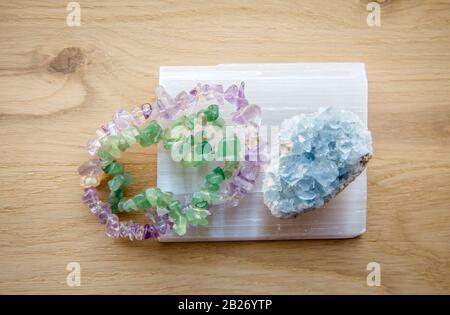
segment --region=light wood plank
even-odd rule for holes
[[[0,141],[3,146],[0,162],[2,185],[0,192],[0,293],[346,293],[450,293],[449,257],[450,219],[450,108],[448,101],[450,94],[450,0],[384,0],[381,28],[369,28],[366,23],[366,0],[307,1],[153,1],[137,0],[81,1],[82,27],[66,27],[66,3],[59,1],[2,1],[0,8]],[[369,81],[369,126],[373,133],[375,154],[368,167],[369,188],[368,231],[360,238],[341,241],[307,241],[175,244],[113,242],[104,236],[104,231],[79,201],[77,166],[87,158],[83,145],[97,126],[108,120],[117,107],[142,103],[153,98],[161,65],[211,65],[221,63],[262,63],[266,62],[366,62]],[[155,183],[156,164],[155,150],[135,150],[124,156],[128,169],[139,179],[134,191]],[[73,72],[49,66],[66,47],[77,47],[85,62]],[[382,269],[382,287],[375,288],[366,286],[366,264],[371,261],[380,262]],[[82,286],[74,289],[66,285],[66,263],[78,261],[82,267]]]

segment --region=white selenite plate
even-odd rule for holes
[[[364,63],[298,63],[296,64],[232,64],[212,66],[177,67],[160,67],[160,82],[170,94],[175,96],[181,90],[188,91],[198,83],[207,84],[223,84],[224,88],[245,81],[247,99],[251,103],[260,105],[262,110],[262,125],[278,125],[285,119],[301,113],[312,113],[320,107],[332,106],[353,111],[367,124],[368,108],[368,87]],[[246,196],[236,208],[223,209],[223,207],[215,209],[210,217],[208,226],[195,227],[189,226],[185,236],[180,237],[172,232],[160,237],[161,242],[201,241],[270,240],[293,239],[339,239],[356,237],[366,231],[367,191],[367,176],[365,171],[340,194],[323,208],[310,211],[295,218],[287,219],[274,218],[263,202],[262,191],[263,171],[253,192]],[[204,181],[204,175],[211,169],[209,165],[202,169],[184,169],[171,159],[169,153],[159,148],[157,163],[157,184],[163,191],[172,191],[179,199],[198,190]],[[227,123],[231,125],[230,114],[235,108],[227,103],[220,110]]]

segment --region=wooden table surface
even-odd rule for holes
[[[1,146],[0,175],[2,186],[0,193],[0,293],[178,293],[182,294],[213,293],[297,294],[304,293],[450,293],[450,82],[450,0],[403,0],[381,1],[381,27],[369,27],[366,22],[368,0],[251,1],[214,0],[208,1],[155,1],[135,0],[81,1],[81,27],[66,26],[67,9],[64,1],[16,1],[2,1],[0,8],[0,139]],[[111,240],[104,236],[104,229],[80,202],[81,189],[76,169],[87,157],[85,142],[98,126],[109,119],[115,109],[153,100],[161,65],[209,65],[221,63],[310,62],[342,62],[366,62],[369,84],[369,124],[374,140],[374,157],[369,164],[368,231],[361,238],[345,240],[162,244],[155,241],[132,243]],[[137,177],[136,190],[155,184],[155,150],[134,149],[123,157],[130,172]],[[381,264],[381,287],[371,287],[366,284],[367,264],[372,261]],[[81,287],[70,287],[66,284],[67,266],[71,261],[81,264]]]

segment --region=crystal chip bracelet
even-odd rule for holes
[[[148,188],[140,197],[124,200],[120,206],[124,209],[129,208],[153,206],[145,210],[150,222],[144,225],[130,221],[120,223],[116,214],[121,198],[109,198],[107,203],[100,201],[96,188],[106,173],[115,177],[107,183],[113,192],[130,183],[132,178],[124,173],[123,165],[114,160],[131,145],[139,141],[143,146],[157,143],[164,135],[155,120],[158,118],[170,121],[174,119],[177,113],[185,110],[192,105],[211,103],[224,104],[224,100],[238,107],[233,116],[233,122],[237,125],[248,127],[251,133],[256,134],[261,120],[259,106],[248,104],[244,92],[244,82],[238,87],[234,84],[223,93],[222,85],[198,85],[188,93],[181,91],[174,100],[162,87],[158,87],[156,107],[146,103],[139,108],[135,107],[130,113],[121,110],[114,114],[112,121],[97,130],[96,137],[88,141],[88,153],[93,157],[79,167],[82,185],[85,189],[82,200],[98,218],[102,224],[106,224],[107,235],[114,238],[122,237],[132,240],[141,240],[159,236],[173,227],[180,236],[185,233],[187,224],[207,224],[208,206],[213,201],[224,201],[229,206],[236,206],[240,199],[251,190],[257,178],[260,164],[265,160],[257,158],[254,162],[250,157],[255,153],[259,154],[261,142],[255,141],[256,145],[246,147],[245,161],[238,163],[225,161],[224,168],[217,167],[206,176],[206,182],[203,189],[192,196],[191,203],[182,205],[170,192],[164,192],[157,188]],[[218,107],[210,105],[203,113],[206,118],[213,121],[218,118]],[[217,185],[227,178],[230,179],[225,194],[216,193]],[[155,207],[159,210],[166,208],[168,212],[155,211]],[[140,128],[147,120],[152,121],[144,127]],[[104,140],[112,137],[112,141]],[[120,192],[116,197],[122,197]],[[239,166],[238,171],[232,172]],[[165,145],[170,146],[166,140]]]
[[[102,169],[113,178],[107,182],[111,193],[108,200],[113,213],[137,211],[145,211],[150,212],[156,208],[167,211],[169,216],[174,222],[175,232],[180,235],[184,235],[186,231],[186,225],[206,225],[208,222],[206,218],[210,213],[208,209],[211,201],[219,199],[218,194],[214,198],[215,191],[219,190],[221,183],[232,174],[239,163],[234,161],[225,161],[225,168],[217,167],[206,176],[205,188],[209,193],[209,198],[201,198],[193,196],[191,206],[183,208],[180,201],[174,199],[171,193],[163,193],[157,188],[150,188],[129,199],[123,197],[123,188],[131,183],[131,177],[125,172],[122,164],[118,163],[115,159],[119,157],[121,151],[125,151],[129,143],[121,146],[121,134],[105,137],[101,142],[101,146],[99,150],[99,155],[102,165],[107,165]],[[163,141],[164,147],[169,148],[177,140],[183,139],[181,134],[178,139],[174,139],[170,133],[171,128],[167,128],[164,132],[156,121],[151,121],[147,126],[141,129],[135,137],[142,146],[147,146]],[[207,109],[189,116],[182,116],[173,123],[172,127],[181,121],[187,121],[189,126],[194,126],[198,120],[202,122],[202,128],[204,122],[214,125],[219,117],[218,105],[210,105]],[[208,143],[202,136],[198,141],[199,145],[196,149],[200,148],[202,158],[204,147]],[[203,159],[192,165],[197,166],[202,165]],[[191,138],[187,137],[188,142]],[[205,197],[204,193],[201,197]]]
[[[118,212],[127,212],[139,210],[146,210],[150,213],[152,208],[165,209],[169,214],[162,217],[157,215],[146,215],[153,219],[153,223],[161,228],[156,229],[154,225],[144,226],[144,239],[148,235],[155,236],[166,231],[168,227],[172,227],[168,218],[172,219],[175,223],[175,231],[180,235],[186,234],[186,224],[195,225],[206,225],[208,222],[206,218],[210,213],[208,207],[211,200],[192,198],[192,206],[183,209],[180,201],[174,199],[172,193],[164,192],[157,188],[149,188],[144,192],[128,199],[123,197],[123,188],[132,182],[131,176],[124,172],[124,166],[115,160],[119,157],[121,152],[125,150],[134,143],[139,142],[143,147],[158,143],[161,140],[167,141],[159,124],[155,121],[152,121],[139,131],[135,126],[129,126],[125,129],[119,130],[116,134],[103,137],[100,141],[100,147],[98,151],[99,162],[104,172],[113,178],[107,182],[111,192],[108,200],[113,216]],[[106,222],[108,235],[114,237],[118,234],[123,237],[139,239],[141,235],[133,236],[136,232],[130,233],[120,233],[125,229],[132,230],[140,227],[133,223],[125,224],[119,224],[119,231],[117,231],[117,220],[114,216],[111,222]],[[225,173],[222,168],[218,167],[206,176],[207,182],[206,187],[213,191],[218,190],[220,184],[225,178]],[[199,117],[205,116],[207,122],[215,123],[219,113],[217,105],[210,105],[207,109],[191,116],[195,121]],[[225,170],[231,162],[225,161]],[[232,167],[236,167],[237,163],[232,163]],[[90,189],[89,195],[93,193]],[[165,224],[161,227],[161,222]]]

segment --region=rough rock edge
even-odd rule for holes
[[[360,158],[359,167],[358,171],[356,172],[344,182],[341,185],[335,192],[335,193],[330,195],[321,208],[325,207],[328,202],[334,198],[341,192],[361,174],[365,169],[367,164],[372,157],[372,153],[368,153]],[[319,208],[308,208],[306,209],[298,209],[298,212],[295,212],[287,214],[280,212],[275,213],[271,208],[270,210],[273,216],[281,219],[294,218],[309,211]]]

